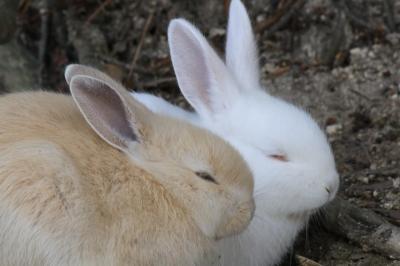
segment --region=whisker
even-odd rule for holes
[[[261,195],[265,194],[264,193],[263,191],[255,191],[253,195],[254,200],[255,199]]]
[[[308,219],[306,220],[305,229],[305,246],[308,247],[309,241],[309,223],[310,219]]]
[[[290,249],[290,264],[289,262],[290,266],[291,266],[293,262],[292,260],[294,253],[293,254],[294,250],[294,245],[292,245],[292,247]]]

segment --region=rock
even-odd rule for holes
[[[37,72],[36,72],[39,68],[38,62],[22,47],[14,40],[4,45],[0,45],[0,58],[3,60],[0,60],[0,92],[10,92],[28,90],[34,89],[38,89]]]
[[[18,4],[19,1],[13,0],[4,0],[0,2],[0,44],[6,43],[6,42],[10,41],[14,34],[16,30],[16,19]]]
[[[360,65],[364,64],[365,61],[368,54],[368,48],[364,47],[365,48],[358,48],[358,47],[350,50],[350,61],[351,61],[353,65]]]
[[[76,52],[77,52],[79,63],[93,66],[102,69],[102,65],[100,63],[99,56],[109,55],[109,53],[106,39],[102,31],[94,24],[90,24],[86,25],[81,21],[76,20],[69,14],[67,14],[68,40],[74,47]]]
[[[395,188],[399,188],[400,186],[400,177],[398,178],[393,179],[393,187]]]
[[[334,66],[341,63],[336,61],[344,60],[339,55],[341,51],[346,51],[350,46],[353,39],[353,34],[349,24],[343,13],[342,13],[332,5],[331,1],[310,1],[303,7],[305,13],[309,14],[311,20],[313,20],[311,26],[300,36],[300,50],[297,54],[304,57],[299,59],[314,62],[318,62],[324,65]],[[317,10],[326,10],[325,13],[319,13],[314,11]]]
[[[342,130],[342,125],[340,124],[331,124],[333,125],[329,125],[326,127],[326,131],[328,135],[331,135],[336,134]]]

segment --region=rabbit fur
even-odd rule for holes
[[[119,84],[100,72],[85,66],[71,65],[66,69],[66,79],[70,86],[72,96],[46,92],[28,92],[9,94],[0,97],[0,265],[216,265],[220,263],[216,249],[216,239],[221,239],[243,231],[252,218],[254,208],[252,175],[246,164],[234,148],[212,133],[176,119],[155,114],[139,103]],[[198,172],[210,174],[209,180],[202,179]]]
[[[255,180],[254,196],[256,204],[255,215],[248,228],[242,234],[218,241],[220,249],[223,265],[276,265],[291,248],[298,233],[306,224],[311,214],[334,198],[339,186],[339,179],[332,151],[325,135],[308,113],[290,103],[268,94],[260,84],[260,75],[256,44],[248,15],[242,3],[238,0],[232,0],[230,5],[226,47],[225,64],[195,26],[183,19],[175,19],[171,21],[168,30],[168,38],[173,66],[181,92],[197,113],[191,113],[179,108],[158,97],[143,93],[132,95],[152,110],[182,119],[206,128],[221,136],[238,149],[252,170]]]

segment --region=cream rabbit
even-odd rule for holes
[[[215,252],[215,240],[241,232],[251,220],[254,208],[252,177],[245,163],[234,149],[215,135],[181,121],[154,114],[132,98],[124,88],[103,74],[87,67],[72,65],[66,71],[66,77],[70,86],[72,97],[48,92],[29,92],[0,96],[0,265],[203,265],[218,264],[218,258]]]

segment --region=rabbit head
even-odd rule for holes
[[[253,183],[251,173],[243,159],[230,145],[214,134],[185,122],[153,113],[130,96],[128,92],[118,83],[103,73],[87,66],[77,65],[69,65],[65,72],[66,79],[70,86],[72,96],[90,126],[96,131],[98,135],[111,145],[127,154],[139,166],[150,173],[178,199],[179,203],[183,205],[191,215],[197,225],[205,235],[214,238],[220,238],[241,232],[249,223],[253,215],[254,205],[252,196],[253,190]]]
[[[227,140],[241,152],[253,172],[255,179],[256,214],[260,211],[277,216],[303,217],[302,222],[306,221],[308,214],[333,199],[338,189],[339,181],[332,152],[326,137],[315,121],[304,111],[293,105],[266,93],[260,84],[260,78],[256,45],[249,18],[243,4],[238,0],[231,1],[226,47],[226,64],[221,60],[198,29],[182,18],[171,21],[168,31],[168,37],[172,61],[180,89],[185,97],[202,119],[202,124]]]

